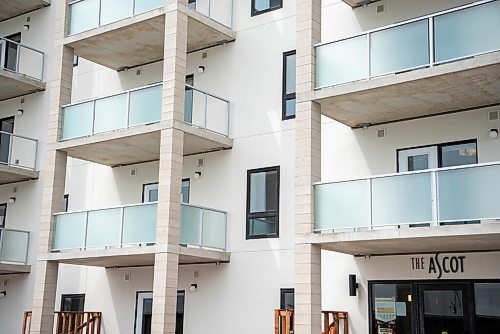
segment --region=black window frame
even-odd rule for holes
[[[256,239],[260,239],[279,238],[279,232],[280,226],[279,222],[280,202],[280,166],[273,166],[271,167],[259,168],[255,169],[247,170],[247,183],[246,216],[246,240]],[[259,212],[255,213],[250,213],[250,209],[251,175],[255,173],[263,173],[266,172],[277,172],[277,189],[276,204],[277,210]],[[269,217],[276,217],[276,232],[272,234],[260,235],[250,235],[250,220],[257,218],[267,218]]]
[[[144,183],[142,186],[142,203],[155,203],[150,201],[146,202],[145,199],[145,192],[146,186],[155,185],[155,184],[159,185],[159,182],[154,182],[150,183]]]
[[[260,11],[255,9],[255,0],[252,0],[251,3],[251,17],[266,13],[279,9],[283,8],[283,0],[280,0],[280,2],[279,6],[271,7],[268,8]]]
[[[64,201],[64,212],[67,212],[68,211],[69,203],[69,194],[65,194],[63,197]]]
[[[61,294],[61,300],[60,311],[63,312],[84,312],[85,306],[85,294],[83,293],[79,294]],[[82,310],[74,311],[67,311],[63,310],[64,302],[64,300],[67,298],[81,298],[83,307]]]
[[[286,90],[287,76],[287,57],[291,56],[292,55],[296,55],[296,50],[290,50],[292,51],[284,52],[283,55],[282,78],[282,120],[294,119],[296,116],[296,112],[292,115],[286,115],[286,102],[289,100],[296,99],[296,90],[292,93],[287,94]]]
[[[0,207],[4,207],[5,208],[4,211],[5,212],[3,218],[2,222],[1,220],[0,223],[0,228],[5,228],[6,222],[7,210],[8,206],[7,203],[0,203]]]
[[[189,204],[190,200],[191,189],[191,185],[190,178],[183,178],[181,184],[181,202],[185,204]],[[182,201],[182,189],[185,182],[187,182],[189,184],[188,186],[187,201],[185,202]]]
[[[194,9],[193,7],[192,10],[196,10],[197,8],[197,0],[188,0],[188,4],[188,8],[192,8],[191,7],[189,7],[190,5],[194,3]]]
[[[287,309],[285,305],[285,294],[293,294],[294,296],[294,288],[281,288],[280,291],[280,309]],[[294,305],[292,309],[296,308],[294,307]],[[295,300],[295,295],[294,298]]]

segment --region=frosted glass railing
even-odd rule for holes
[[[148,203],[146,204],[130,205],[113,208],[79,212],[61,213],[55,215],[55,234],[53,246],[53,250],[78,249],[101,248],[119,247],[137,245],[148,245],[155,244],[156,240],[156,225],[157,203]]]
[[[45,56],[43,52],[19,43],[0,37],[0,70],[4,70],[28,77],[39,81],[43,81]]]
[[[221,135],[228,136],[229,134],[229,125],[230,105],[229,101],[198,89],[186,84],[185,104],[184,121],[189,124]]]
[[[496,191],[500,186],[500,162],[495,163],[480,164],[378,176],[358,180],[315,184],[315,230],[331,230],[369,228],[380,226],[393,226],[430,224],[437,225],[441,223],[477,220],[492,220],[500,218],[500,206],[496,200]]]
[[[68,34],[72,35],[141,14],[164,6],[166,2],[165,0],[77,0],[69,3],[69,25]],[[208,17],[228,27],[232,26],[233,0],[219,0],[215,1],[209,0],[198,0],[194,3],[189,4],[190,9],[195,10]]]
[[[181,230],[180,241],[181,245],[194,246],[204,248],[219,250],[226,250],[226,236],[227,216],[226,212],[202,207],[185,204],[182,204],[181,209]]]
[[[0,228],[0,262],[5,263],[11,263],[26,264],[27,262],[29,242],[30,233],[26,231],[22,231],[2,228]]]
[[[367,79],[387,74],[407,71],[436,65],[494,51],[500,50],[500,34],[492,32],[500,32],[500,0],[486,0],[456,8],[369,31],[349,38],[316,46],[316,87],[320,88]]]
[[[162,84],[158,84],[127,91],[119,94],[80,103],[68,105],[63,107],[63,115],[62,140],[93,135],[99,133],[128,128],[134,126],[159,122],[161,117]]]
[[[36,165],[38,149],[38,140],[1,131],[0,132],[0,165],[5,165],[32,170],[36,170]]]

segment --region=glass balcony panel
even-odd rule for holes
[[[28,250],[29,232],[6,230],[0,230],[2,241],[1,256],[0,260],[3,262],[26,263],[27,251]]]
[[[63,119],[62,140],[67,139],[80,137],[87,136],[92,134],[93,122],[93,114],[94,102],[87,102],[79,104],[65,107],[63,111]]]
[[[104,25],[124,19],[133,16],[133,0],[101,0],[101,13],[100,26]]]
[[[98,133],[120,129],[127,128],[127,93],[96,100],[95,105],[95,114],[94,133]]]
[[[136,15],[142,13],[161,7],[165,5],[165,0],[135,0],[135,4],[134,13]]]
[[[315,186],[315,197],[316,201],[315,212],[315,229],[322,230],[364,227],[370,226],[369,187],[369,180],[357,180],[353,181],[325,184]]]
[[[43,53],[26,47],[22,45],[18,47],[19,57],[19,61],[17,65],[17,72],[19,73],[38,80],[43,80],[43,71],[44,55]]]
[[[435,54],[435,61],[438,62],[469,56],[480,53],[498,50],[500,49],[500,11],[500,1],[495,1],[488,3],[445,14],[435,17],[434,22]]]
[[[79,249],[84,247],[85,242],[86,219],[87,215],[86,211],[81,213],[71,213],[58,215],[56,216],[55,233],[53,249]]]
[[[202,209],[186,205],[181,205],[181,220],[180,243],[184,245],[195,245],[200,246],[201,237],[202,215]]]
[[[162,85],[156,86],[130,92],[130,109],[129,122],[130,126],[153,123],[161,120],[161,109],[162,89]]]
[[[123,235],[123,244],[136,244],[155,243],[156,239],[157,204],[152,204],[146,205],[125,207],[124,210]]]
[[[90,211],[88,214],[87,243],[87,247],[93,247],[100,248],[108,246],[115,246],[120,245],[121,233],[121,208],[113,208],[104,210]]]
[[[99,26],[99,4],[100,0],[85,0],[70,5],[69,8],[70,21],[69,34],[71,35],[95,28]]]
[[[206,129],[227,136],[229,131],[228,126],[228,103],[220,99],[208,95],[207,100],[207,108],[206,125]]]
[[[11,140],[11,144],[10,165],[34,170],[36,166],[37,145],[37,141],[21,137],[18,137],[13,135]],[[1,152],[1,146],[0,149]]]
[[[419,21],[375,32],[371,34],[371,75],[376,76],[389,73],[393,73],[429,64],[429,44],[428,19]]]
[[[320,46],[316,50],[316,87],[325,87],[369,78],[368,65],[367,37],[364,35],[356,37]]]
[[[484,219],[500,218],[500,206],[497,201],[492,199],[498,198],[498,189],[500,189],[500,165],[494,165],[492,166],[481,166],[469,168],[438,171],[439,221],[462,221]]]
[[[431,173],[425,173],[409,174],[378,178],[372,179],[372,198],[373,226],[409,224],[414,223],[423,223],[432,221],[432,182]]]
[[[202,246],[206,247],[219,249],[224,250],[225,248],[226,226],[226,214],[221,212],[214,211],[205,209],[203,213],[203,231]]]
[[[191,124],[198,127],[205,128],[205,109],[207,105],[206,95],[201,92],[197,90],[192,90],[192,102],[191,107],[192,111],[191,116]],[[186,121],[186,114],[185,119]]]

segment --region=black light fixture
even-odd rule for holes
[[[357,292],[358,284],[356,281],[356,275],[352,274],[350,274],[349,277],[349,296],[357,296]]]

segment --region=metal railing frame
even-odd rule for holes
[[[0,69],[18,74],[26,77],[32,79],[39,81],[43,81],[44,76],[45,58],[45,54],[44,52],[28,46],[11,40],[0,36],[0,40],[4,40],[8,43],[11,43],[17,45],[16,66],[16,70],[14,71],[5,67],[5,64],[0,64]],[[40,77],[34,77],[20,71],[21,52],[21,48],[29,50],[41,55],[41,66]],[[3,50],[0,51],[4,52]]]
[[[28,137],[7,132],[4,131],[0,131],[0,134],[7,135],[9,136],[9,146],[8,161],[6,162],[1,162],[0,160],[0,165],[6,165],[10,167],[14,167],[26,169],[35,171],[37,167],[38,151],[38,140],[33,138]],[[34,142],[35,147],[34,162],[33,167],[16,164],[11,163],[12,158],[13,142],[14,138],[18,138],[26,140],[32,142]]]

